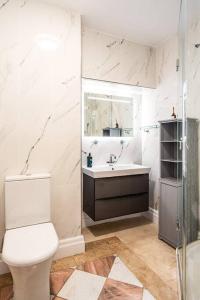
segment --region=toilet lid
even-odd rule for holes
[[[2,258],[4,262],[11,266],[17,266],[23,267],[32,265],[37,264],[48,259],[49,258],[54,255],[58,247],[58,238],[52,223],[44,223],[13,229],[7,230],[5,234],[2,253]]]

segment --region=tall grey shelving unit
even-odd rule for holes
[[[163,240],[175,248],[180,245],[182,237],[180,228],[182,221],[182,198],[183,192],[182,169],[183,165],[182,160],[182,120],[177,119],[169,120],[160,121],[160,194],[159,217],[159,238]],[[194,163],[192,164],[194,168],[197,163],[196,159],[198,158],[198,122],[194,119],[187,119],[186,125],[187,135],[189,138],[187,142],[187,147],[192,149],[193,154],[191,155],[189,150],[186,154],[186,162],[189,158],[191,165],[191,159]],[[196,168],[193,173],[194,182],[193,187],[194,191],[190,195],[190,203],[192,202],[193,211],[198,211],[197,206],[198,200],[196,197],[195,192],[198,188],[198,171]],[[188,227],[192,231],[194,236],[196,236],[198,228],[197,219],[193,216],[191,216]]]

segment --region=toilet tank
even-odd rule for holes
[[[36,174],[34,175],[24,175],[12,176],[6,177],[5,182],[5,223],[6,229],[10,229],[20,227],[37,224],[48,222],[50,221],[50,174]]]

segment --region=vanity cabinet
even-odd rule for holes
[[[149,207],[149,175],[147,174],[124,176],[113,177],[99,178],[94,178],[83,173],[83,209],[86,214],[95,221],[102,220],[125,215],[147,211]]]

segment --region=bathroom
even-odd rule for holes
[[[200,51],[200,6],[198,0],[117,0],[0,0],[0,201],[0,300],[86,300],[108,299],[167,300],[200,300],[200,290],[197,279],[199,274],[199,221],[200,217],[199,200],[199,130],[200,108],[198,99]]]

